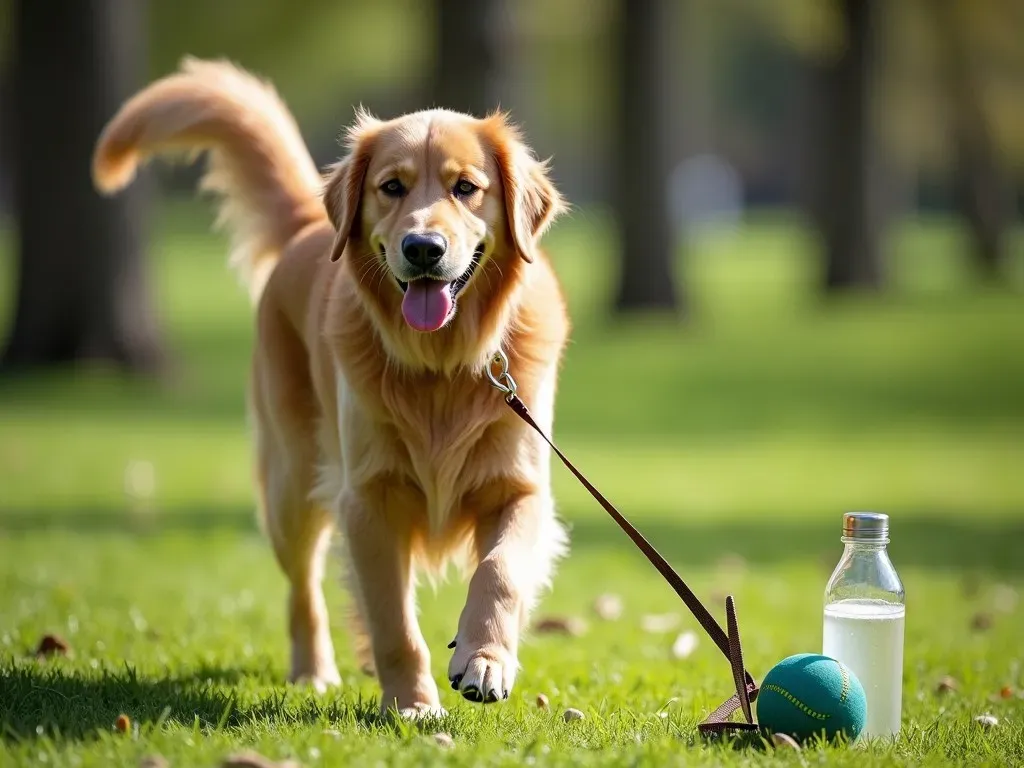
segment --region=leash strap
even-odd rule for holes
[[[504,385],[494,382],[497,387],[506,393],[505,400],[514,413],[541,436],[563,463],[627,535],[669,584],[730,662],[737,693],[716,708],[697,728],[703,733],[721,733],[731,730],[751,731],[758,729],[752,718],[750,703],[756,699],[759,687],[744,666],[734,599],[731,595],[726,597],[726,611],[728,632],[724,630],[683,580],[656,549],[587,479],[560,450],[533,418],[527,407],[516,393],[514,381],[507,374],[507,358],[505,358]],[[734,722],[729,720],[737,710],[741,710],[746,722]]]

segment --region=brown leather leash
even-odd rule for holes
[[[657,550],[573,464],[560,450],[534,419],[524,402],[518,396],[516,383],[509,371],[509,360],[500,348],[486,372],[492,385],[504,394],[504,399],[514,413],[541,436],[563,463],[627,535],[669,584],[730,662],[736,693],[720,705],[697,726],[701,733],[714,734],[730,731],[753,731],[759,729],[753,719],[750,703],[756,699],[759,689],[757,683],[744,666],[734,598],[730,594],[725,600],[727,631],[723,629],[684,581]],[[737,722],[730,719],[738,709],[746,721]],[[501,369],[496,375],[493,369],[495,363]]]

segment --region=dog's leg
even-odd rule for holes
[[[370,636],[374,665],[382,690],[382,710],[396,710],[404,717],[443,714],[436,685],[430,673],[430,656],[416,618],[415,589],[412,567],[412,519],[409,513],[423,503],[410,492],[382,484],[342,494],[340,514],[351,572],[350,577],[361,614]]]
[[[555,518],[551,496],[538,493],[520,497],[506,504],[497,514],[483,517],[477,525],[476,538],[479,563],[469,585],[467,600],[459,620],[455,649],[449,665],[449,678],[453,687],[470,701],[490,702],[509,697],[518,669],[517,651],[520,632],[525,625],[542,588],[549,582],[557,559],[566,550],[566,534]]]
[[[289,580],[288,615],[291,649],[290,682],[309,682],[319,691],[340,683],[322,585],[326,555],[333,526],[330,514],[309,499],[314,473],[312,462],[298,461],[296,454],[282,455],[261,438],[259,444],[261,485],[266,528],[279,564]]]

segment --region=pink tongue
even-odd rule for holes
[[[419,279],[409,283],[402,304],[403,315],[408,324],[418,331],[425,332],[435,331],[442,327],[450,314],[453,304],[449,283],[427,279]]]

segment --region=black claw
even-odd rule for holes
[[[452,689],[458,691],[463,677],[464,676],[460,674],[450,679]]]
[[[483,698],[480,691],[474,685],[461,690],[462,695],[468,700],[478,703],[482,702]]]
[[[499,701],[499,694],[497,690],[492,689],[487,692],[485,703],[493,703]]]
[[[448,649],[453,649],[456,647],[457,643],[457,638],[454,638],[447,646]]]
[[[510,694],[511,693],[507,690],[503,690],[503,699],[508,701]]]

